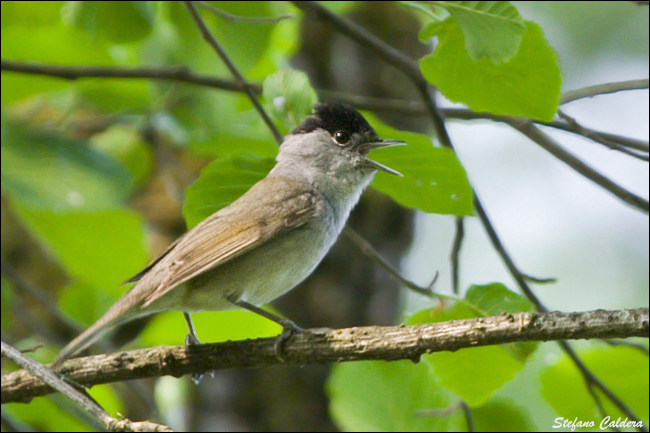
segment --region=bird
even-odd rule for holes
[[[315,104],[313,112],[286,136],[280,146],[275,165],[266,176],[235,201],[211,215],[181,236],[141,271],[123,284],[136,283],[103,316],[60,351],[53,364],[57,365],[84,350],[116,325],[156,313],[170,310],[183,312],[189,329],[186,344],[199,344],[189,313],[204,311],[220,311],[241,308],[261,315],[283,326],[283,338],[304,330],[290,320],[260,308],[293,288],[310,275],[333,245],[344,227],[351,211],[377,171],[403,176],[398,172],[366,157],[372,149],[407,144],[400,140],[381,139],[363,116],[349,105],[333,102]]]

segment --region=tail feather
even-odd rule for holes
[[[88,347],[100,338],[104,334],[108,331],[112,324],[112,323],[104,324],[101,319],[70,342],[59,352],[54,361],[53,364],[55,366],[74,356]]]
[[[54,360],[53,365],[58,365],[67,359],[73,357],[96,341],[113,326],[122,323],[160,311],[168,309],[164,304],[157,302],[155,306],[144,308],[142,304],[149,294],[151,287],[156,287],[158,283],[157,277],[159,273],[154,273],[152,278],[141,278],[140,274],[130,280],[140,280],[137,284],[121,298],[95,323],[64,347]]]
[[[112,327],[120,323],[124,323],[146,314],[148,314],[133,307],[132,299],[127,294],[119,300],[96,322],[64,347],[56,357],[53,363],[55,366],[72,357],[88,347],[96,341]]]

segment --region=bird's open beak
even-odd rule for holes
[[[359,146],[358,153],[362,156],[364,164],[369,167],[381,171],[402,177],[404,176],[399,172],[383,165],[375,161],[368,159],[366,156],[369,152],[375,149],[389,147],[394,146],[398,146],[407,145],[407,143],[399,140],[382,139],[375,142],[365,143]]]

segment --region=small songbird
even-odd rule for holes
[[[401,141],[380,139],[362,115],[351,107],[337,103],[322,103],[315,106],[315,114],[307,118],[283,140],[276,159],[277,163],[268,175],[230,205],[218,211],[184,234],[139,273],[126,282],[137,283],[94,324],[62,349],[55,360],[55,365],[86,348],[113,326],[150,314],[171,310],[184,312],[190,332],[186,344],[198,344],[189,313],[207,310],[229,310],[239,307],[259,314],[280,324],[286,333],[303,331],[293,322],[258,308],[290,290],[310,275],[335,242],[363,191],[378,170],[397,175],[402,174],[365,157],[372,149],[407,144]]]

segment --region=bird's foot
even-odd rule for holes
[[[189,347],[192,346],[196,346],[201,344],[201,343],[198,339],[195,334],[191,333],[190,333],[186,336],[185,341],[185,345]],[[191,380],[196,384],[194,385],[199,385],[203,377],[203,374],[198,373],[194,373],[190,375]],[[213,372],[210,372],[211,376],[213,376]]]
[[[277,337],[275,342],[274,347],[275,354],[280,361],[286,362],[284,350],[285,343],[295,334],[301,334],[307,332],[306,330],[300,327],[291,321],[287,320],[283,325],[283,330],[281,334]]]

